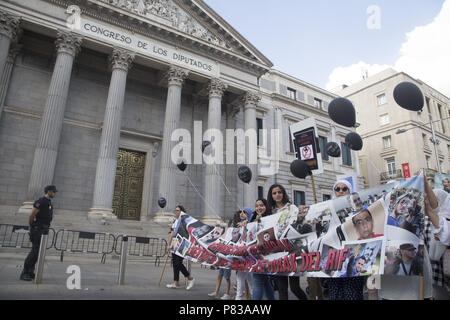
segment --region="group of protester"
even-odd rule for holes
[[[361,276],[322,279],[318,278],[308,278],[308,296],[300,286],[299,276],[270,275],[263,273],[252,273],[237,271],[236,276],[237,282],[235,299],[239,300],[245,297],[255,300],[264,299],[275,300],[275,291],[278,291],[278,300],[288,300],[288,287],[299,300],[313,300],[326,298],[330,300],[364,300],[363,290],[367,279]],[[427,181],[425,181],[424,203],[425,207],[425,226],[423,234],[423,274],[425,279],[424,298],[449,299],[449,280],[448,271],[450,240],[450,200],[448,184],[444,186],[444,190],[436,189],[432,190]],[[389,267],[394,269],[391,275],[381,275],[381,289],[368,289],[368,299],[417,299],[419,290],[417,281],[411,281],[410,277],[399,277],[398,274],[414,274],[414,259],[416,247],[406,244],[399,247],[400,254]],[[23,270],[20,276],[21,280],[30,281],[35,277],[34,270],[39,251],[40,238],[48,229],[53,217],[53,206],[51,202],[57,191],[55,186],[46,186],[44,197],[35,201],[29,219],[32,248],[25,261]],[[306,213],[303,206],[296,207],[291,203],[284,186],[275,184],[270,187],[267,199],[257,199],[254,212],[249,208],[244,208],[236,213],[229,225],[235,228],[244,227],[250,222],[257,221],[264,217],[287,210],[296,212],[299,221],[303,219]],[[187,291],[194,287],[195,280],[183,264],[183,258],[173,253],[172,257],[174,276],[174,283],[167,284],[167,288],[180,288],[179,273],[181,272],[187,279]],[[215,290],[208,295],[218,299],[222,280],[226,279],[226,293],[220,298],[231,299],[231,277],[232,271],[228,269],[220,269]],[[333,199],[349,195],[353,192],[351,184],[344,180],[338,180],[333,187]],[[173,223],[169,239],[169,254],[173,237],[177,234],[177,221],[187,211],[180,205],[174,210],[177,220]]]
[[[314,300],[318,299],[339,300],[363,300],[367,277],[362,276],[331,278],[308,278],[307,295],[300,285],[300,278],[296,276],[273,275],[262,273],[255,273],[219,268],[215,290],[207,295],[213,298],[225,300],[233,299],[238,300],[244,299],[261,300],[265,297],[268,300],[275,300],[275,292],[278,291],[278,300],[288,300],[288,288],[300,300]],[[429,291],[425,290],[424,298],[449,299],[449,277],[444,274],[443,259],[442,255],[438,260],[431,260],[428,254],[431,243],[440,243],[441,247],[447,248],[450,244],[450,198],[447,190],[432,189],[426,181],[425,184],[425,253],[424,274],[426,282],[429,277]],[[304,206],[297,207],[292,204],[284,187],[279,184],[274,184],[269,189],[267,199],[261,198],[256,201],[254,211],[247,207],[243,208],[235,213],[228,226],[234,228],[245,227],[248,223],[256,221],[266,216],[287,210],[295,209],[299,220],[304,218]],[[414,286],[406,285],[412,282],[408,277],[399,277],[381,276],[381,289],[368,289],[368,299],[372,300],[385,299],[417,299],[419,290]],[[168,284],[167,288],[174,288],[179,287],[179,271],[188,279],[187,289],[192,288],[194,281],[192,277],[182,264],[182,259],[173,253],[174,283]],[[333,198],[351,195],[353,191],[350,183],[346,180],[338,180],[333,187]],[[413,267],[407,256],[412,257],[411,252],[417,249],[404,246],[399,248],[400,256],[399,264],[406,265],[410,271]],[[234,271],[236,275],[236,295],[232,298],[231,291],[231,276]],[[224,277],[226,282],[226,293],[220,297],[219,291]],[[177,206],[175,213],[178,219],[180,210],[186,212],[182,206]],[[173,235],[174,223],[169,241],[169,248]],[[404,255],[406,263],[401,260]]]

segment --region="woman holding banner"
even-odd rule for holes
[[[284,187],[278,184],[274,184],[269,188],[268,195],[268,206],[274,214],[287,210],[290,210],[293,206],[296,211],[296,215],[298,214],[298,210],[296,206],[290,204],[288,196]],[[288,300],[288,286],[289,284],[292,293],[294,293],[299,300],[307,300],[307,296],[300,286],[300,281],[298,276],[290,276],[292,277],[277,275],[276,277],[276,281],[278,288],[279,296],[279,300]]]
[[[326,280],[326,284],[328,288],[328,300],[363,300],[363,290],[366,279],[366,277],[350,277],[346,278],[331,278]],[[346,180],[338,180],[333,187],[333,198],[337,198],[348,195],[352,193],[352,185]]]
[[[271,281],[270,275],[262,273],[253,273],[253,283],[252,300],[262,300],[265,293],[267,300],[275,300],[274,292]],[[268,208],[266,199],[261,198],[256,201],[255,206],[255,213],[253,216],[252,221],[259,221],[262,217],[267,216],[271,214]]]
[[[172,252],[172,258],[174,277],[174,282],[166,285],[167,287],[172,289],[181,288],[179,281],[179,273],[181,272],[188,280],[186,290],[190,290],[193,287],[195,280],[183,264],[183,258],[179,256]],[[168,242],[168,254],[170,254],[173,237],[176,232],[177,227],[180,217],[185,214],[185,210],[183,206],[179,205],[175,208],[174,212],[176,219],[172,225],[170,234]]]

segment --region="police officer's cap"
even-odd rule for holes
[[[53,185],[49,185],[44,188],[44,192],[47,193],[49,191],[57,192],[57,190],[55,186]]]

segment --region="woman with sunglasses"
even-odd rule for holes
[[[298,214],[298,210],[296,206],[290,204],[289,198],[284,187],[278,184],[274,184],[269,188],[268,195],[268,208],[270,208],[273,214],[286,210],[290,210],[292,205],[296,211],[296,215]],[[300,300],[307,300],[307,296],[300,286],[300,281],[298,276],[282,276],[276,275],[276,283],[278,287],[279,296],[279,300],[288,300],[288,286],[289,284],[292,293]]]
[[[326,285],[328,288],[328,300],[363,300],[363,290],[365,282],[367,277],[350,277],[346,278],[331,278],[326,280]],[[346,180],[338,180],[333,187],[333,198],[337,198],[351,194],[353,192],[351,184]]]

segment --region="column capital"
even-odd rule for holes
[[[58,30],[57,33],[57,37],[55,42],[56,48],[58,53],[62,52],[67,53],[73,56],[76,56],[80,50],[81,45],[82,41],[82,37],[74,33],[62,30]]]
[[[171,65],[169,69],[164,75],[164,77],[167,81],[169,86],[170,85],[177,85],[181,86],[182,85],[189,74],[189,71],[185,69]]]
[[[261,95],[255,92],[249,91],[248,91],[243,95],[242,100],[244,103],[244,108],[256,108],[256,106],[261,99]]]
[[[209,93],[209,97],[215,97],[222,98],[223,94],[227,88],[228,87],[224,82],[219,79],[213,77],[207,87],[208,93]]]
[[[116,48],[114,48],[113,51],[109,57],[109,60],[111,69],[121,69],[125,71],[127,71],[130,69],[135,58],[135,55],[131,52],[124,49]]]
[[[23,47],[23,45],[22,44],[18,44],[15,42],[13,42],[10,47],[8,54],[7,61],[11,63],[13,63],[18,55],[21,51]]]
[[[20,17],[12,15],[4,11],[0,11],[0,34],[4,35],[8,37],[12,40],[16,38],[19,27],[20,21]]]

